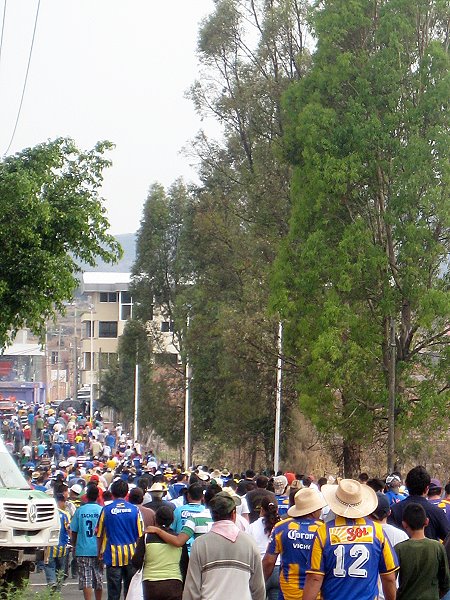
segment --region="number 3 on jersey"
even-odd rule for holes
[[[349,553],[354,560],[349,563],[351,564],[345,565],[345,546],[341,544],[335,548],[334,553],[336,557],[336,565],[332,572],[335,577],[344,577],[348,574],[349,577],[366,578],[367,576],[367,570],[362,568],[368,561],[370,557],[370,553],[366,546],[360,544],[356,544],[351,547]]]
[[[89,520],[87,520],[86,523],[87,532],[86,533],[89,538],[93,537],[94,534],[93,521]]]

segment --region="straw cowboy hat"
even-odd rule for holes
[[[326,502],[319,492],[313,488],[302,488],[294,496],[295,504],[289,508],[288,513],[289,517],[300,517],[321,509],[326,506]]]
[[[378,505],[378,499],[374,490],[366,485],[361,485],[358,481],[351,479],[341,479],[337,485],[326,484],[321,487],[321,491],[327,503],[334,514],[344,517],[351,518],[358,518],[367,516],[374,512]]]
[[[234,499],[236,506],[240,506],[242,504],[242,500],[238,494],[230,487],[224,487],[223,490],[223,492],[227,493]]]

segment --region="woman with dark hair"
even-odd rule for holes
[[[179,548],[165,542],[156,533],[145,533],[138,542],[132,561],[133,566],[138,569],[142,569],[143,600],[181,600],[188,563],[188,555],[186,545]],[[170,527],[173,521],[173,510],[168,506],[161,506],[155,513],[156,526],[176,537],[175,533]]]
[[[276,523],[280,521],[280,517],[278,513],[278,507],[276,503],[272,502],[270,497],[263,497],[261,501],[260,516],[257,520],[250,524],[248,534],[253,537],[257,544],[261,554],[261,559],[265,555],[268,543],[270,539],[272,530]],[[271,576],[266,580],[266,594],[267,600],[277,600],[279,595],[279,580],[280,558],[279,556]]]

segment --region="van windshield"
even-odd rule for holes
[[[1,441],[0,444],[0,487],[4,488],[25,489],[30,489],[30,487],[11,456]]]

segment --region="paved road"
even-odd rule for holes
[[[82,600],[83,596],[82,592],[78,588],[78,577],[76,580],[69,578],[65,583],[62,589],[62,596],[63,600]],[[42,591],[46,588],[45,577],[43,573],[39,574],[34,573],[30,577],[30,600],[31,600],[36,593]],[[106,587],[104,584],[104,589],[103,598],[106,600]]]

